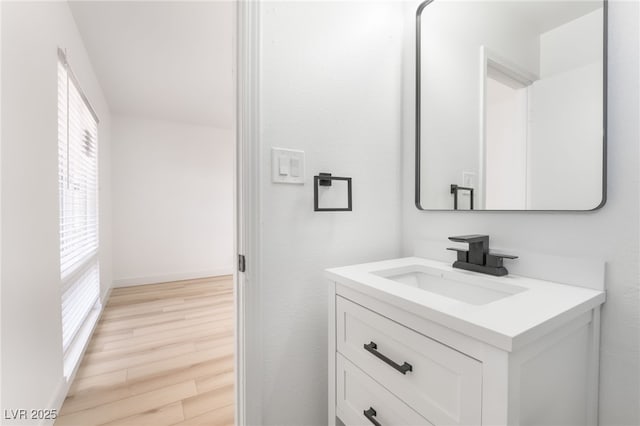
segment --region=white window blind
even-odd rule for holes
[[[99,268],[98,251],[99,247],[98,226],[98,119],[82,92],[68,65],[65,54],[59,50],[58,71],[58,132],[59,178],[60,238],[60,259],[62,290],[62,309],[63,351],[67,351],[99,297]]]

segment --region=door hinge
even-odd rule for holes
[[[245,272],[246,269],[245,256],[240,254],[239,256],[238,254],[238,271],[241,272]]]

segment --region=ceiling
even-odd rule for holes
[[[537,33],[541,34],[603,7],[603,2],[600,0],[578,0],[560,1],[556,0],[552,1],[511,0],[495,2],[494,4],[502,8],[514,18],[523,22],[527,22]]]
[[[231,128],[233,124],[232,34],[233,26],[233,3],[228,1],[193,2],[141,1],[69,1],[71,9],[112,113],[226,128]]]

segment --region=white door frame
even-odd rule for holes
[[[235,376],[236,374],[235,417],[236,425],[260,425],[262,416],[261,361],[262,336],[259,282],[261,262],[260,255],[260,175],[261,169],[259,135],[259,57],[260,5],[259,0],[236,0],[236,7],[236,171],[236,252],[245,256],[246,262],[246,271],[236,273],[236,327]]]

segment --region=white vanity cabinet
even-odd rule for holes
[[[329,270],[329,423],[334,424],[336,416],[347,425],[597,425],[599,311],[604,299],[604,292],[517,277],[485,278],[473,273],[453,271],[448,265],[423,259],[408,258]],[[516,285],[523,290],[509,297],[483,304],[465,303],[382,277],[375,272],[392,268],[409,269],[416,265],[431,272],[438,271],[450,281],[462,273],[462,279],[482,282]],[[554,296],[562,300],[546,299]]]

